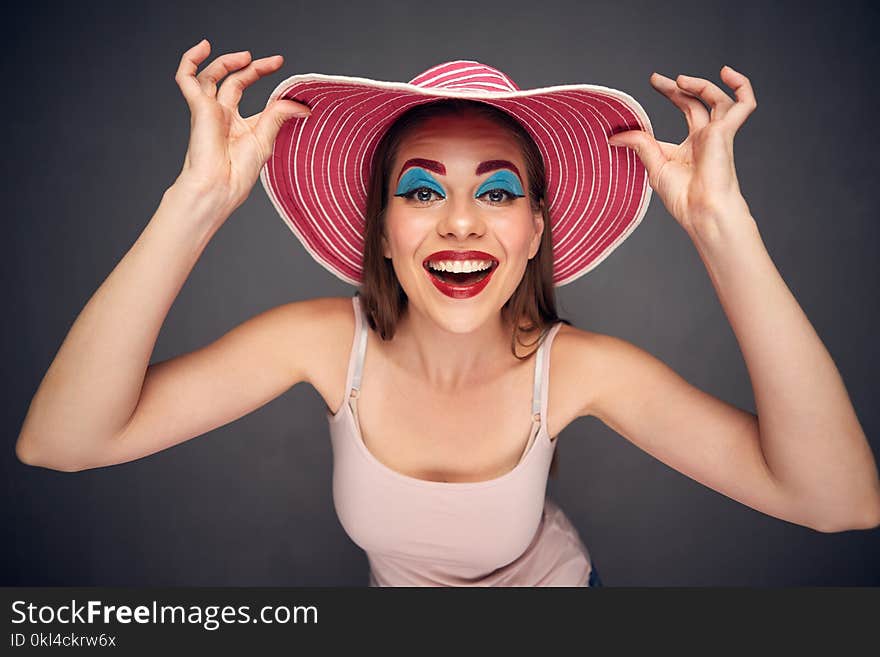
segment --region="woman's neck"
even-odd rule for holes
[[[501,313],[469,333],[454,333],[439,325],[428,316],[408,308],[399,320],[391,348],[395,353],[395,360],[410,374],[425,382],[439,393],[455,394],[465,389],[491,381],[507,370],[514,359],[510,349],[512,326],[505,321]]]

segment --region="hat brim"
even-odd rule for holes
[[[261,182],[277,212],[311,255],[332,274],[355,287],[361,283],[366,196],[373,154],[383,134],[399,115],[411,107],[443,98],[463,98],[484,102],[504,110],[520,122],[535,141],[544,159],[554,259],[554,286],[563,286],[586,274],[608,257],[636,228],[647,211],[652,192],[643,164],[630,149],[608,146],[608,135],[637,128],[654,135],[650,121],[639,103],[622,91],[598,85],[575,84],[514,91],[483,91],[423,88],[409,83],[375,81],[364,78],[319,74],[298,74],[283,80],[270,95],[266,106],[278,99],[292,99],[311,107],[310,117],[286,121],[280,130],[270,156],[260,174]]]

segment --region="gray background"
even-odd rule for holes
[[[719,69],[726,63],[750,76],[760,105],[736,137],[736,161],[740,182],[771,256],[837,363],[866,433],[878,451],[878,275],[876,80],[878,10],[865,3],[834,2],[823,8],[797,3],[691,2],[579,2],[431,3],[275,2],[134,3],[36,3],[4,17],[3,102],[6,257],[1,262],[7,307],[2,350],[4,377],[2,476],[2,585],[366,585],[366,555],[346,536],[333,511],[330,485],[333,462],[321,398],[313,388],[301,384],[255,412],[206,435],[133,463],[73,474],[25,466],[16,460],[13,447],[30,399],[77,314],[140,234],[182,165],[189,133],[189,111],[173,79],[182,51],[208,36],[214,55],[250,48],[255,57],[284,54],[285,67],[246,90],[240,109],[245,116],[261,111],[274,85],[295,72],[323,72],[405,81],[437,62],[473,58],[503,69],[523,88],[586,81],[623,89],[643,104],[660,139],[679,142],[687,134],[683,114],[649,85],[651,71],[707,77],[720,85]],[[608,586],[880,585],[880,531],[823,534],[764,515],[678,474],[592,418],[575,421],[560,438],[560,473],[549,490],[577,526]],[[755,405],[744,360],[696,250],[656,197],[634,234],[592,273],[559,290],[560,313],[580,327],[629,339],[665,361],[694,385],[752,412]],[[266,308],[294,300],[354,293],[313,261],[281,220],[258,183],[250,197],[213,238],[176,301],[159,336],[153,362],[198,348]]]

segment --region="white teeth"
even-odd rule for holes
[[[457,273],[480,271],[488,269],[492,266],[492,261],[486,261],[474,260],[462,261],[458,260],[454,261],[430,261],[428,264],[432,269]]]

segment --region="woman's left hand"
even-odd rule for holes
[[[660,196],[666,208],[692,238],[725,220],[734,221],[744,213],[751,215],[748,206],[740,191],[734,165],[733,142],[736,132],[757,106],[750,82],[745,76],[726,66],[720,71],[722,79],[735,92],[736,102],[709,80],[681,75],[675,81],[654,72],[651,77],[651,84],[685,114],[689,130],[687,138],[680,144],[658,141],[645,131],[633,130],[618,133],[609,138],[609,144],[633,149],[647,169],[649,184]],[[709,106],[711,114],[700,100]]]

